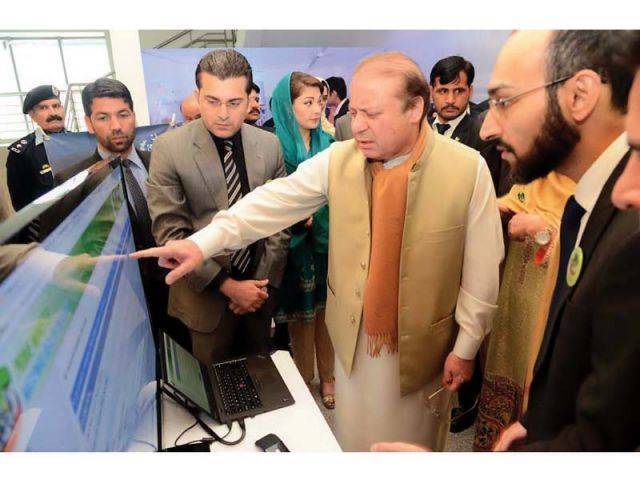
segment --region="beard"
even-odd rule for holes
[[[126,136],[126,141],[119,145],[115,144],[112,140],[113,136],[108,136],[103,143],[106,149],[111,152],[116,153],[122,153],[128,151],[133,143],[135,139],[135,133]],[[124,136],[121,132],[118,136]]]
[[[504,148],[514,154],[517,160],[512,173],[514,183],[527,184],[537,179],[545,177],[552,171],[557,169],[574,149],[581,138],[580,133],[564,119],[558,103],[554,97],[550,96],[543,125],[540,132],[534,140],[532,146],[528,152],[518,157],[509,145],[503,144]]]

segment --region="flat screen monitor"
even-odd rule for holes
[[[129,215],[121,184],[120,170],[109,170],[98,184],[42,238],[36,243],[16,243],[20,231],[78,190],[95,172],[85,171],[34,202],[0,225],[0,451],[155,451],[159,449],[158,402],[156,376],[156,351],[138,264],[126,255],[135,250]]]

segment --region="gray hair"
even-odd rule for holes
[[[250,64],[244,56],[235,50],[231,49],[219,49],[206,53],[199,62],[195,74],[196,87],[201,88],[200,75],[203,71],[210,74],[221,80],[232,78],[245,77],[247,81],[246,93],[250,94],[253,82],[252,70]]]

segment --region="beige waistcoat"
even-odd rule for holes
[[[408,176],[407,203],[400,264],[398,311],[398,347],[400,358],[400,382],[402,395],[418,390],[441,374],[445,358],[452,349],[457,329],[454,316],[461,281],[468,207],[475,187],[478,164],[478,152],[429,131],[424,152]],[[371,241],[371,189],[372,179],[366,159],[358,149],[354,139],[336,144],[330,156],[328,189],[330,220],[328,288],[326,310],[326,323],[337,355],[347,373],[351,373],[362,315],[365,284],[368,273]]]

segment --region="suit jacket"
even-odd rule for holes
[[[528,431],[526,449],[539,451],[614,450],[634,450],[640,444],[640,410],[638,406],[640,391],[640,296],[637,289],[640,284],[640,221],[637,211],[618,211],[611,203],[611,192],[628,159],[628,154],[614,171],[605,185],[591,214],[580,243],[584,257],[579,280],[573,288],[566,288],[551,310],[534,370],[530,393],[529,409],[521,421]]]
[[[349,107],[349,99],[347,98],[341,106],[334,116],[334,124],[340,118],[344,116],[348,113]]]
[[[209,224],[215,214],[228,208],[227,186],[218,152],[212,139],[202,120],[199,119],[160,136],[154,143],[147,194],[153,233],[159,246],[165,244],[168,240],[185,238]],[[230,256],[224,255],[214,258],[206,259],[203,265],[170,288],[169,303],[169,313],[181,319],[190,329],[205,333],[214,331],[226,309],[227,299],[210,283],[222,270],[231,271]],[[280,143],[275,135],[244,123],[241,128],[241,134],[247,173],[251,190],[275,178],[286,176]],[[290,235],[285,231],[256,243],[256,252],[254,278],[259,279],[268,278],[271,286],[278,287],[283,274]]]
[[[493,181],[497,197],[499,197],[509,192],[512,185],[509,173],[509,166],[507,162],[502,160],[500,152],[496,148],[496,142],[484,142],[480,137],[479,132],[486,113],[479,113],[472,109],[470,113],[465,115],[452,133],[451,139],[458,141],[480,152],[487,164]],[[431,127],[436,117],[429,115],[428,120]]]
[[[341,141],[353,139],[353,135],[351,127],[352,116],[348,113],[335,121],[335,137],[336,141]]]

